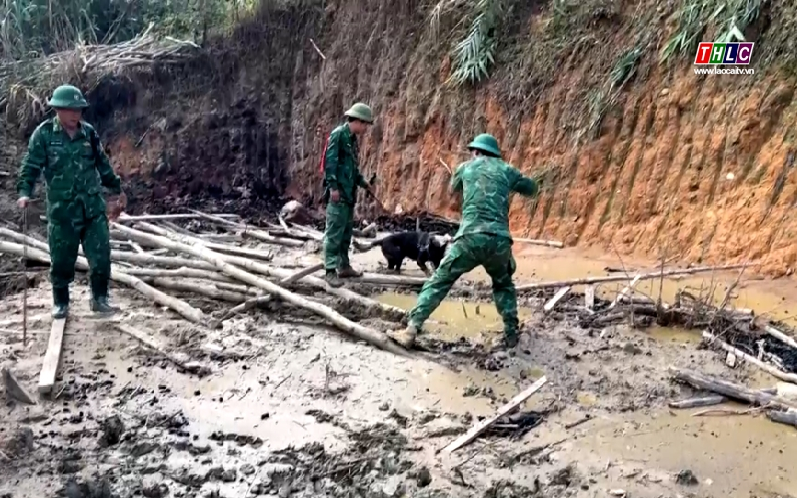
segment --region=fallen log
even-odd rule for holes
[[[250,299],[248,295],[228,289],[222,289],[211,283],[204,283],[193,281],[159,277],[157,278],[148,279],[148,282],[155,287],[174,290],[199,294],[210,298],[216,300],[235,303],[240,303]]]
[[[768,418],[774,422],[792,426],[797,428],[797,411],[793,410],[780,411],[772,410],[767,413]]]
[[[767,333],[769,335],[776,338],[787,345],[796,350],[797,350],[797,341],[791,337],[788,336],[779,330],[769,325],[765,325],[764,329]]]
[[[111,281],[124,284],[136,290],[160,305],[170,308],[193,323],[202,323],[204,319],[202,311],[191,306],[183,301],[172,297],[148,285],[140,279],[124,273],[117,268],[112,268]],[[12,254],[18,256],[23,256],[24,252],[22,245],[0,241],[0,253]],[[49,262],[49,254],[34,247],[27,247],[27,259]],[[76,267],[83,271],[88,271],[89,265],[85,258],[77,257]]]
[[[157,278],[157,277],[170,278],[185,278],[214,281],[217,282],[233,282],[234,280],[216,271],[203,270],[183,267],[185,268],[170,269],[131,268],[124,271],[131,276]]]
[[[315,265],[307,268],[306,268],[287,277],[279,281],[281,285],[285,285],[293,283],[302,279],[303,278],[323,269],[324,267],[324,263],[319,263]]]
[[[127,232],[131,238],[135,237],[146,238],[173,251],[182,252],[204,260],[213,264],[225,274],[253,286],[263,289],[273,296],[299,307],[306,309],[320,316],[334,325],[340,330],[365,341],[381,349],[400,355],[409,356],[408,352],[390,340],[386,335],[351,321],[339,314],[328,306],[310,301],[271,282],[246,271],[227,262],[218,254],[199,244],[187,244],[171,238],[147,234],[118,224],[117,227]],[[177,233],[172,237],[181,238]]]
[[[554,287],[557,288],[566,286],[581,285],[587,285],[612,282],[619,282],[627,280],[626,276],[615,276],[590,277],[571,279],[567,280],[540,282],[521,285],[516,287],[516,291],[528,291]],[[733,265],[714,266],[704,267],[697,267],[689,269],[675,269],[662,272],[661,271],[648,273],[639,275],[640,280],[648,280],[656,278],[684,275],[690,275],[714,271],[721,271],[741,268],[750,265],[740,264]]]
[[[169,221],[161,221],[158,223],[169,229],[181,234],[193,236],[197,235],[189,230]]]
[[[199,238],[197,234],[194,234],[185,230],[179,232],[172,230],[175,233],[191,238],[197,242],[214,251],[223,253],[266,261],[271,261],[273,258],[273,254],[264,252],[249,248],[217,243],[209,241]],[[149,232],[161,235],[169,230],[144,222],[135,224]]]
[[[353,234],[358,237],[369,238],[375,238],[377,234],[378,226],[376,223],[371,223],[362,229],[354,229]]]
[[[291,238],[299,240],[306,241],[315,240],[314,238],[308,235],[303,233],[299,233],[281,228],[270,228],[268,231],[269,234],[275,237],[282,237]]]
[[[111,260],[115,262],[124,262],[133,263],[145,266],[171,266],[191,268],[212,271],[217,270],[214,266],[208,263],[185,258],[158,256],[150,254],[140,254],[129,252],[115,251],[111,251]],[[21,244],[27,243],[29,247],[34,247],[49,254],[49,246],[45,243],[29,236],[25,236],[20,233],[9,230],[4,228],[0,228],[0,235]],[[49,257],[44,262],[49,263]],[[82,255],[82,250],[78,253]]]
[[[641,275],[637,274],[626,287],[624,287],[614,300],[609,306],[608,309],[612,309],[617,306],[626,295],[627,294],[632,291],[637,284],[641,280]]]
[[[225,321],[235,316],[249,311],[265,304],[269,303],[271,300],[270,294],[249,299],[227,311],[223,316],[218,319],[215,319],[210,322],[210,327],[215,329],[220,328]]]
[[[304,242],[288,239],[275,237],[264,231],[258,230],[241,223],[237,223],[220,217],[217,215],[213,215],[192,210],[196,216],[230,227],[240,230],[243,236],[249,236],[258,240],[272,244],[290,247],[304,247]]]
[[[558,290],[556,293],[543,307],[544,313],[548,313],[553,310],[557,303],[568,293],[571,288],[570,286],[565,286]]]
[[[325,280],[315,277],[308,276],[303,278],[303,282],[329,293],[344,300],[380,314],[389,320],[402,321],[406,316],[406,311],[394,306],[379,302],[344,288],[336,288],[329,286]],[[283,279],[293,275],[288,269],[277,268],[244,258],[228,255],[217,255],[226,262],[240,267],[250,272],[276,279]],[[134,230],[130,234],[126,235],[144,243],[153,243],[145,232]],[[161,233],[169,233],[167,230]]]
[[[135,339],[152,350],[156,352],[175,365],[182,369],[191,373],[203,375],[211,372],[210,368],[202,365],[194,361],[188,361],[188,359],[171,353],[165,350],[156,338],[151,335],[147,334],[127,325],[121,324],[117,324],[117,329],[121,332]]]
[[[679,409],[686,409],[700,407],[711,406],[723,403],[727,401],[726,397],[719,395],[710,395],[708,396],[698,397],[677,401],[673,401],[668,404],[669,407]]]
[[[797,383],[797,374],[787,373],[780,370],[726,343],[707,331],[703,331],[703,339],[707,339],[711,343],[716,343],[724,350],[733,354],[756,366],[762,370],[779,379],[793,383]]]
[[[542,388],[547,381],[546,377],[543,376],[532,384],[529,388],[517,395],[505,405],[500,408],[494,416],[479,422],[466,433],[455,440],[443,449],[443,452],[449,454],[466,445],[475,439],[487,429],[494,424],[504,416],[515,410],[531,396]]]
[[[744,386],[721,379],[710,377],[694,371],[671,366],[670,365],[669,370],[675,380],[688,384],[700,390],[709,391],[740,401],[759,406],[769,406],[781,409],[797,408],[797,403],[791,401],[784,398],[757,390],[750,389]]]
[[[196,214],[176,214],[154,215],[128,215],[123,213],[118,220],[120,222],[156,221],[169,220],[176,220],[197,219],[201,217]],[[239,219],[240,217],[235,214],[215,214],[215,216],[225,219]]]
[[[557,248],[563,248],[564,246],[563,242],[546,240],[535,239],[517,238],[513,238],[513,241],[516,242],[534,245],[538,245]]]

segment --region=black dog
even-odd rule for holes
[[[440,236],[424,232],[408,231],[388,236],[374,244],[381,244],[382,252],[388,263],[388,269],[399,273],[404,259],[410,259],[415,261],[425,274],[430,275],[426,262],[431,263],[436,270],[439,266],[441,261],[445,255],[446,248],[450,240],[450,236]]]

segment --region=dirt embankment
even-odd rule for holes
[[[447,39],[458,20],[454,14],[441,19],[442,40],[435,40],[429,31],[429,7],[418,3],[359,1],[267,8],[231,36],[207,48],[207,55],[189,67],[105,83],[91,95],[94,104],[105,109],[97,117],[118,169],[134,185],[133,210],[172,208],[187,204],[234,208],[255,215],[272,208],[276,197],[292,196],[313,204],[320,199],[319,159],[325,135],[338,123],[342,110],[354,100],[370,102],[379,117],[363,145],[363,172],[379,174],[378,193],[389,210],[457,216],[456,201],[445,191],[449,175],[443,163],[453,166],[463,159],[462,147],[474,134],[489,130],[501,140],[507,159],[528,174],[545,173],[545,188],[538,201],[515,200],[510,214],[516,235],[559,239],[570,245],[597,245],[639,255],[676,257],[695,262],[765,260],[764,270],[771,275],[791,274],[797,252],[790,236],[797,226],[788,214],[797,197],[793,163],[794,78],[774,63],[783,51],[787,7],[764,2],[757,20],[744,31],[762,53],[753,57],[757,75],[695,75],[686,55],[673,64],[659,65],[659,51],[674,32],[678,5],[658,6],[648,1],[560,3],[558,10],[545,3],[515,2],[501,29],[495,75],[475,89],[460,90],[445,84],[451,70]],[[373,203],[363,198],[361,211],[372,215]],[[709,29],[701,39],[713,39]]]

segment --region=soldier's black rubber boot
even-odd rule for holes
[[[98,297],[91,300],[91,311],[96,313],[103,314],[113,314],[119,312],[120,308],[110,304],[107,297]]]
[[[328,285],[332,287],[337,288],[342,287],[343,283],[338,276],[336,271],[332,270],[333,271],[327,271],[325,275],[325,279]]]
[[[67,318],[69,306],[69,288],[53,288],[53,302],[52,317],[55,319],[62,319]]]
[[[516,347],[517,346],[519,341],[519,337],[517,333],[512,333],[514,334],[505,334],[504,339],[504,344],[508,350]]]

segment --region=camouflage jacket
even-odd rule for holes
[[[463,196],[462,211],[462,219],[455,240],[466,234],[481,233],[510,237],[508,215],[511,193],[516,192],[528,197],[535,196],[538,192],[538,186],[535,181],[522,175],[517,169],[497,158],[487,157],[478,157],[457,167],[451,181],[451,188],[456,192],[461,192]]]
[[[359,150],[356,137],[351,131],[348,124],[343,124],[332,131],[329,137],[325,153],[324,166],[324,198],[327,202],[331,190],[339,190],[341,201],[351,205],[356,203],[358,187],[368,188],[368,185],[359,170]]]
[[[113,194],[121,194],[121,179],[114,173],[107,156],[102,148],[98,134],[92,126],[83,121],[74,137],[69,136],[56,117],[43,122],[34,132],[29,141],[28,150],[22,162],[18,179],[17,190],[20,196],[32,197],[39,176],[43,173],[46,186],[48,220],[53,221],[66,221],[76,219],[90,219],[106,212],[106,206],[101,190],[102,185]]]

